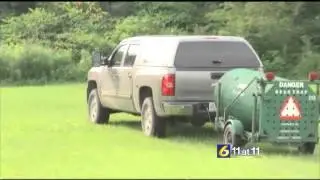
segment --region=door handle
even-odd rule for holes
[[[112,73],[111,76],[112,79],[117,79],[119,75],[116,73]]]
[[[128,78],[132,78],[132,74],[130,73],[128,73]]]

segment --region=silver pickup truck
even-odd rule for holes
[[[89,115],[89,119],[93,122],[98,124],[103,123],[108,123],[110,114],[120,112],[124,112],[137,115],[141,115],[141,123],[144,134],[148,136],[165,137],[166,121],[171,120],[190,122],[195,126],[202,126],[208,121],[209,117],[215,117],[215,102],[213,102],[213,86],[226,71],[235,68],[249,68],[258,70],[262,70],[263,66],[257,54],[250,44],[244,39],[240,37],[222,36],[140,36],[126,39],[120,42],[108,58],[104,58],[98,50],[93,53],[93,66],[88,73],[87,81],[87,98]]]

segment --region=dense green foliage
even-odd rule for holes
[[[312,70],[320,71],[320,2],[314,2],[84,2],[80,4],[73,2],[0,2],[0,16],[1,20],[0,29],[0,79],[4,82],[31,82],[70,81],[80,81],[85,79],[87,71],[90,67],[90,54],[94,48],[101,48],[108,54],[121,39],[131,36],[153,34],[197,34],[242,36],[249,40],[257,51],[267,70],[275,71],[278,75],[291,78],[305,78],[308,72]]]

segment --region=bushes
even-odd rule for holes
[[[280,76],[297,79],[305,79],[307,72],[313,70],[320,71],[319,66],[320,51],[319,30],[320,10],[307,2],[295,3],[281,2],[277,3],[263,2],[259,3],[245,2],[196,2],[180,3],[164,2],[150,3],[138,2],[128,5],[132,8],[126,8],[125,3],[112,3],[84,2],[77,6],[75,2],[50,2],[41,3],[27,13],[22,13],[18,16],[8,16],[0,22],[0,80],[8,82],[34,80],[38,82],[58,81],[76,81],[83,80],[90,65],[90,55],[93,49],[98,48],[106,54],[110,53],[114,46],[122,39],[130,36],[154,34],[190,34],[231,35],[242,36],[249,40],[257,51],[265,66],[266,70],[274,71]],[[105,4],[105,7],[111,14],[101,9],[100,4]],[[120,16],[119,11],[123,11],[127,15]],[[112,14],[119,14],[113,17]]]
[[[73,2],[68,3],[50,3],[50,8],[45,6],[32,9],[28,13],[16,16],[6,18],[0,26],[0,37],[3,43],[0,47],[0,80],[7,83],[18,82],[34,82],[41,83],[53,81],[80,81],[85,80],[87,71],[90,67],[91,59],[91,52],[96,48],[100,48],[105,54],[109,54],[117,43],[124,38],[131,36],[142,34],[180,34],[184,32],[176,27],[165,28],[162,22],[163,18],[161,13],[154,16],[141,15],[137,16],[130,16],[126,18],[121,18],[116,21],[107,13],[102,11],[98,4],[94,2],[83,3],[81,7],[76,7]]]
[[[82,7],[77,7],[75,3],[69,2],[61,3],[51,2],[49,7],[39,7],[19,16],[15,16],[4,19],[0,29],[0,55],[0,80],[7,83],[18,82],[33,82],[42,83],[52,81],[84,81],[91,62],[90,53],[95,47],[102,48],[107,52],[111,50],[109,40],[103,35],[113,28],[112,18],[105,12],[103,12],[96,2],[91,2],[83,3]]]
[[[22,82],[29,82],[44,83],[50,81],[57,81],[61,80],[68,81],[81,81],[85,80],[86,74],[90,66],[90,55],[88,52],[82,51],[81,55],[81,59],[79,63],[75,63],[71,60],[72,55],[70,50],[53,50],[53,49],[38,45],[23,43],[25,44],[16,45],[0,46],[0,80],[5,83]]]

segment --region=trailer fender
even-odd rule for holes
[[[232,130],[235,134],[236,135],[240,135],[238,136],[243,137],[244,133],[242,132],[244,132],[244,128],[242,123],[241,122],[241,121],[234,119],[230,119],[226,121],[226,122],[224,127],[225,129],[228,124],[231,124]]]

